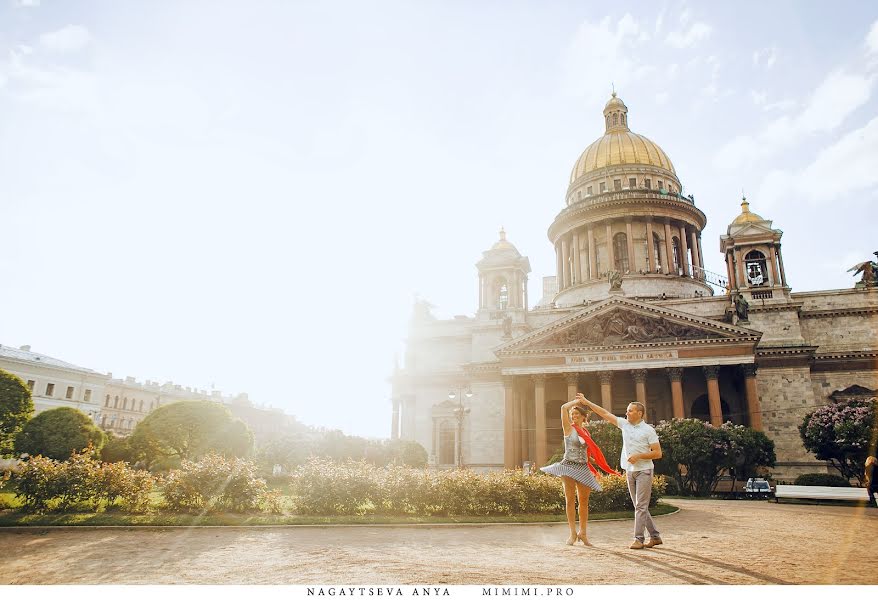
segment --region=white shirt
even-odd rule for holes
[[[642,459],[633,463],[628,463],[628,456],[650,452],[650,445],[660,442],[655,429],[642,420],[636,425],[631,425],[625,417],[617,417],[617,426],[621,429],[623,442],[620,460],[624,469],[629,472],[634,472],[655,468],[652,459]]]

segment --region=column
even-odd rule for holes
[[[578,383],[579,377],[578,373],[566,373],[565,376],[565,380],[567,384],[567,399],[564,401],[566,402],[574,399],[578,390]]]
[[[579,237],[578,233],[574,233],[572,237],[572,242],[573,250],[572,254],[573,260],[573,285],[580,283],[581,275],[581,260],[579,242]]]
[[[513,468],[517,468],[521,466],[521,433],[523,417],[519,400],[519,395],[513,384],[511,389],[512,399],[513,424],[512,433],[512,458]]]
[[[555,244],[556,258],[556,265],[557,279],[558,287],[559,291],[563,290],[563,278],[562,259],[561,244],[560,240]]]
[[[744,268],[740,248],[735,247],[734,251],[736,280],[738,289],[747,287],[747,280],[744,272]]]
[[[570,286],[569,251],[569,245],[566,239],[562,238],[561,242],[562,256],[562,272],[563,290]]]
[[[715,427],[719,427],[723,424],[723,419],[718,381],[718,375],[720,367],[718,365],[702,366],[707,382],[710,418],[711,424]]]
[[[391,440],[395,440],[399,439],[399,427],[400,405],[400,401],[398,397],[394,397],[392,400],[392,415],[391,436]]]
[[[784,288],[788,286],[786,280],[784,267],[782,259],[781,246],[778,242],[775,248],[776,255],[778,260],[781,276],[781,282]]]
[[[763,253],[766,257],[766,261],[768,268],[770,272],[770,282],[772,286],[778,285],[779,281],[776,264],[775,264],[773,248],[769,244],[765,249]]]
[[[754,430],[763,431],[762,417],[762,413],[758,395],[756,378],[757,368],[756,364],[743,364],[741,369],[745,378],[745,392],[750,425]]]
[[[628,261],[629,266],[628,268],[631,273],[637,273],[634,249],[632,226],[632,220],[630,217],[626,219],[626,231],[628,255],[629,260]]]
[[[612,383],[613,371],[604,371],[598,373],[601,385],[601,404],[604,409],[612,413]]]
[[[690,263],[686,229],[685,223],[680,226],[680,243],[682,268],[684,276],[689,277],[690,275],[689,263]]]
[[[528,303],[528,276],[525,274],[523,277],[523,300],[524,302],[523,307],[526,311],[529,308]]]
[[[677,419],[681,419],[685,418],[682,384],[682,379],[683,369],[678,367],[672,367],[666,369],[671,385],[672,398],[673,418]]]
[[[636,400],[647,407],[646,401],[647,397],[645,384],[647,376],[647,369],[636,369],[631,371],[631,374],[635,382],[636,392]],[[646,412],[644,415],[644,419],[646,419]]]
[[[647,216],[646,223],[647,253],[648,265],[647,272],[652,273],[656,272],[656,263],[655,250],[653,240],[652,218]]]
[[[701,232],[698,232],[697,239],[696,237],[699,260],[699,264],[703,269],[705,266],[703,255],[701,236]]]
[[[673,254],[672,237],[670,223],[670,219],[666,218],[664,223],[665,233],[665,242],[666,248],[664,266],[665,273],[672,273],[677,276],[677,273],[673,271]]]
[[[698,248],[698,243],[696,231],[693,229],[690,234],[691,238],[692,260],[694,266],[697,267],[694,271],[693,275],[699,280],[703,279],[702,269],[703,265],[701,263]]]
[[[513,381],[512,377],[503,377],[505,407],[504,430],[504,467],[511,470],[515,466],[514,447],[515,430],[514,415]]]
[[[609,221],[606,226],[607,246],[608,266],[606,270],[607,272],[615,270],[615,258],[613,245],[612,232],[612,227]]]
[[[729,286],[730,291],[736,287],[735,283],[735,279],[733,275],[733,269],[732,265],[733,261],[731,253],[727,252],[725,257],[725,261],[727,269],[727,274]]]
[[[548,458],[547,447],[547,438],[545,408],[545,386],[546,376],[542,374],[533,375],[535,404],[535,460],[538,467],[544,466]]]
[[[592,226],[587,229],[588,255],[589,263],[588,267],[589,271],[589,279],[597,279],[596,262],[596,257],[594,235]]]
[[[526,397],[523,388],[519,387],[516,390],[516,401],[518,404],[518,412],[520,419],[518,423],[518,437],[519,451],[516,458],[516,466],[521,467],[524,461],[528,456],[527,428]]]

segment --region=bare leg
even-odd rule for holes
[[[587,537],[587,525],[589,513],[589,506],[588,506],[591,489],[587,486],[576,481],[576,488],[579,500],[579,519],[580,525],[578,537],[586,546],[592,546]]]
[[[566,476],[561,476],[564,488],[565,502],[565,507],[566,515],[570,531],[570,536],[567,541],[568,546],[575,544],[578,538],[576,530],[576,509],[575,505],[576,493],[576,481]]]

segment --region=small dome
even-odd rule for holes
[[[517,248],[510,242],[506,238],[506,234],[505,230],[502,226],[499,232],[500,239],[491,247],[490,251],[505,250],[510,250],[519,255]]]
[[[615,91],[611,94],[611,98],[606,104],[604,109],[605,111],[617,109],[625,110],[627,113],[627,107],[621,99],[617,97]]]
[[[733,220],[732,225],[738,225],[753,222],[762,222],[766,220],[757,214],[750,211],[749,208],[749,203],[745,197],[743,196],[741,206],[743,211]]]

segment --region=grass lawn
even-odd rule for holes
[[[511,516],[469,516],[451,517],[429,516],[424,517],[376,515],[323,517],[319,516],[275,515],[261,513],[247,514],[221,513],[210,513],[203,515],[159,512],[141,515],[132,515],[114,511],[106,512],[85,512],[51,513],[38,515],[21,513],[15,510],[0,510],[0,526],[69,526],[73,525],[96,526],[215,526],[292,525],[335,525],[422,524],[497,523],[544,523],[565,522],[564,514],[548,515],[538,514]],[[633,512],[594,513],[590,514],[590,521],[625,518],[633,519]],[[654,516],[675,512],[678,508],[661,502],[650,511]],[[0,501],[6,495],[0,491]]]

